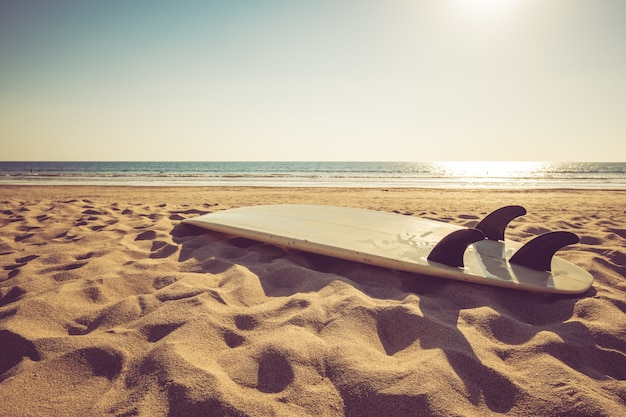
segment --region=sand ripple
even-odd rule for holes
[[[595,287],[582,297],[548,297],[411,275],[284,249],[181,225],[181,220],[216,208],[212,205],[113,203],[92,199],[7,200],[0,205],[0,403],[11,416],[418,416],[481,416],[495,414],[550,416],[620,416],[626,408],[626,230],[623,212],[599,216],[594,208],[552,215],[538,209],[513,224],[508,237],[524,240],[546,230],[569,230],[582,235],[581,244],[562,252],[564,257],[590,270],[596,278]],[[492,206],[479,211],[438,212],[427,206],[413,214],[471,226]]]

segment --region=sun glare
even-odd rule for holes
[[[482,161],[459,161],[457,162],[442,162],[438,163],[439,168],[444,176],[460,179],[462,179],[469,184],[478,185],[492,185],[495,183],[508,183],[512,181],[526,181],[531,180],[539,174],[546,164],[542,162]]]
[[[500,15],[511,11],[520,0],[455,0],[460,11],[473,15],[482,16]]]

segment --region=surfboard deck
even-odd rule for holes
[[[474,230],[438,221],[371,210],[331,206],[309,205],[267,205],[245,207],[215,212],[184,220],[183,223],[222,233],[239,236],[271,244],[391,269],[480,284],[545,293],[578,294],[585,292],[592,286],[593,278],[587,271],[556,256],[549,258],[550,270],[537,270],[509,262],[514,254],[522,248],[522,243],[509,240],[481,239],[462,249],[462,266],[452,266],[428,259],[432,251],[447,236],[460,230]]]

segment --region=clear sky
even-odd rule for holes
[[[386,161],[481,160],[626,161],[626,0],[311,0],[135,1],[0,0],[0,160],[382,160]]]

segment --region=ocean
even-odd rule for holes
[[[0,184],[67,185],[123,185],[146,186],[234,186],[331,187],[432,188],[498,188],[513,189],[517,188],[562,189],[597,189],[626,190],[626,163],[568,162],[471,162],[0,162]]]

